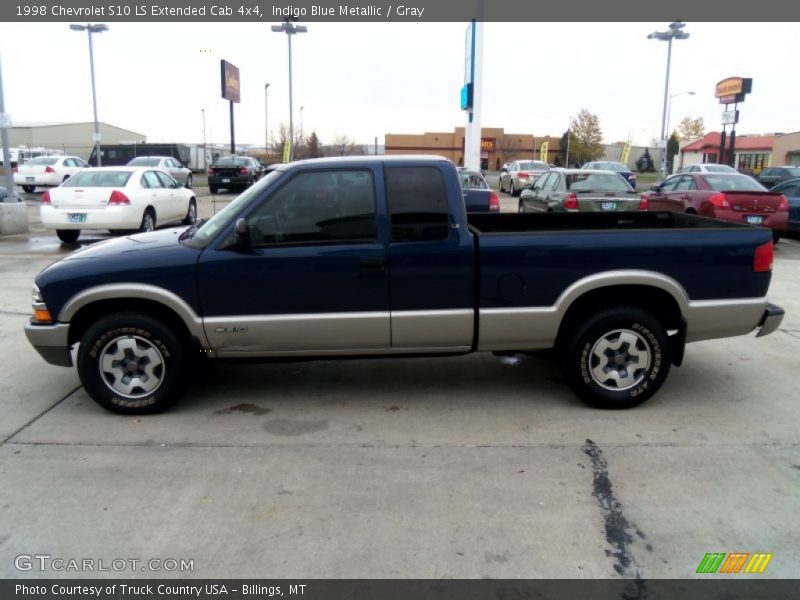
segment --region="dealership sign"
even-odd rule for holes
[[[221,80],[222,98],[226,99],[232,102],[240,103],[240,89],[239,68],[224,60],[221,60]]]
[[[715,96],[721,104],[727,104],[743,102],[746,94],[750,93],[752,89],[752,78],[730,77],[717,83],[715,92]]]
[[[726,111],[722,113],[722,125],[732,125],[738,123],[739,117],[739,110],[732,110],[730,111]]]

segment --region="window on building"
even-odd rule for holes
[[[757,174],[761,173],[768,165],[769,161],[769,153],[739,153],[737,156],[737,169],[741,172]]]

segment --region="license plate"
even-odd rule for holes
[[[26,177],[26,182],[33,182],[35,181],[35,177],[31,176],[27,176],[29,177]]]
[[[746,222],[750,224],[753,224],[758,225],[763,223],[764,217],[760,216],[746,216]]]
[[[605,211],[611,211],[616,209],[616,202],[605,201],[601,203],[601,209]]]
[[[86,214],[80,213],[76,213],[74,214],[70,214],[69,216],[71,224],[72,223],[85,223],[86,221]]]
[[[224,183],[229,183],[230,181],[231,180],[227,178],[223,178],[222,181]]]

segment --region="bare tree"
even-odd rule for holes
[[[506,163],[523,152],[524,148],[524,142],[519,136],[503,135],[496,140],[495,155],[500,158],[501,163]]]
[[[325,147],[325,155],[338,156],[348,156],[352,154],[355,146],[354,142],[346,135],[337,135],[334,139],[333,143]]]

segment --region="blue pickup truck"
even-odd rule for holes
[[[26,336],[43,358],[54,365],[73,366],[72,347],[77,344],[77,367],[83,385],[92,398],[106,409],[126,415],[162,411],[181,395],[200,356],[225,359],[448,355],[487,351],[503,354],[555,349],[571,388],[586,402],[596,407],[623,408],[642,403],[661,387],[672,365],[681,365],[686,342],[758,332],[759,337],[777,329],[784,310],[767,302],[773,255],[771,233],[765,229],[676,213],[495,214],[467,215],[455,165],[441,157],[386,156],[310,160],[281,165],[207,221],[185,229],[171,229],[110,240],[81,249],[46,268],[36,277],[33,293],[34,316],[26,326]]]

